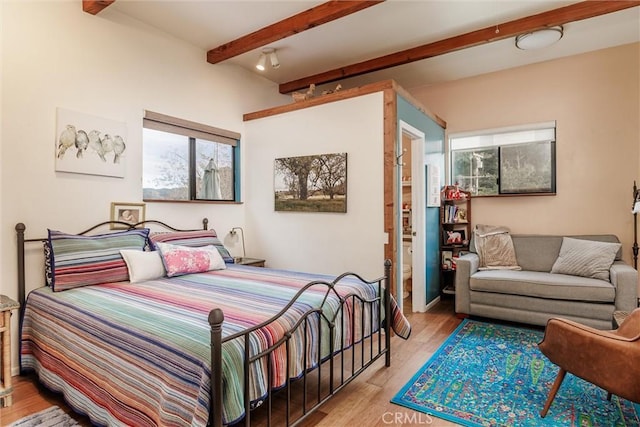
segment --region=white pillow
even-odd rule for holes
[[[127,266],[130,283],[136,283],[161,278],[165,276],[166,272],[159,253],[155,251],[150,252],[131,250],[119,250]]]

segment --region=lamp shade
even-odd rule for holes
[[[274,49],[269,55],[270,61],[272,68],[276,69],[280,67],[280,63],[275,51]]]
[[[563,37],[563,27],[559,26],[557,27],[552,27],[534,31],[518,35],[515,42],[516,45],[519,49],[526,50],[538,49],[549,46],[558,41]]]
[[[256,63],[256,68],[261,71],[264,71],[265,69],[266,59],[266,55],[263,53],[261,53],[257,65]]]

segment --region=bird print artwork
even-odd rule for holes
[[[87,136],[87,146],[95,152],[103,162],[107,162],[107,157],[112,151],[114,154],[113,163],[116,164],[120,163],[121,157],[126,148],[125,140],[119,135],[112,136],[109,134],[100,135],[102,134],[96,130],[91,130]]]
[[[64,155],[67,149],[75,145],[76,139],[76,130],[75,126],[71,125],[66,125],[66,127],[61,133],[59,138],[58,149],[57,157],[61,159]]]
[[[89,141],[87,133],[83,130],[78,130],[76,135],[75,144],[77,150],[76,157],[79,159],[83,157],[83,153],[86,149],[88,145]]]
[[[55,146],[55,172],[65,172],[123,178],[125,173],[126,145],[126,138],[127,132],[126,123],[69,110],[58,107],[57,111]]]
[[[122,137],[116,134],[113,138],[114,163],[119,163],[120,161],[120,157],[124,151],[125,151],[126,147],[125,143]]]
[[[100,136],[100,132],[96,130],[90,131],[88,136],[89,140],[89,146],[92,150],[96,152],[101,159],[106,162],[106,158],[104,157],[104,153],[102,148],[102,144]]]
[[[109,153],[113,151],[113,141],[112,137],[108,134],[105,134],[102,138],[101,140],[102,152],[103,153],[102,160],[106,162],[106,158],[105,156]]]

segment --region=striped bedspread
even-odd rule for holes
[[[64,393],[67,401],[77,410],[88,414],[94,423],[108,425],[149,426],[155,425],[202,426],[207,424],[210,396],[210,329],[207,318],[210,309],[218,307],[224,311],[223,338],[266,321],[280,311],[304,285],[313,280],[334,280],[330,277],[277,270],[231,265],[228,269],[132,284],[124,282],[88,286],[55,293],[48,288],[41,288],[30,293],[26,304],[22,332],[22,368],[35,369],[44,385]],[[243,417],[242,357],[245,342],[235,339],[223,344],[223,419],[227,424]],[[251,353],[257,352],[279,339],[310,308],[321,306],[326,288],[310,288],[283,317],[252,335]],[[306,332],[301,329],[292,338],[290,347],[296,363],[290,363],[289,377],[299,376],[303,369],[304,334],[317,334],[319,329],[328,335],[328,328],[310,322]],[[371,333],[370,324],[379,325],[377,310],[365,310],[365,321],[335,338],[336,348],[350,345]],[[368,285],[348,276],[335,287],[340,296],[355,294],[368,299],[377,296],[377,284]],[[265,361],[253,364],[250,384],[252,401],[259,402],[268,389]],[[287,377],[283,348],[273,356],[272,387],[282,387]],[[328,339],[317,349],[315,339],[307,339],[308,369],[329,353]],[[392,300],[393,314],[392,324],[397,335],[408,337],[411,327]],[[331,297],[322,306],[323,313],[330,317],[339,309],[338,298]],[[359,304],[347,304],[345,316],[337,316],[347,324],[352,310],[361,311]],[[373,316],[373,323],[366,317]]]

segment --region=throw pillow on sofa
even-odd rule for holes
[[[565,274],[592,278],[604,280],[609,280],[609,270],[615,259],[616,254],[621,247],[621,243],[612,243],[563,237],[563,240],[559,255],[552,268],[551,273]]]
[[[521,270],[521,267],[518,265],[512,240],[507,227],[478,224],[474,231],[474,243],[479,259],[479,270],[503,269],[516,270]]]

